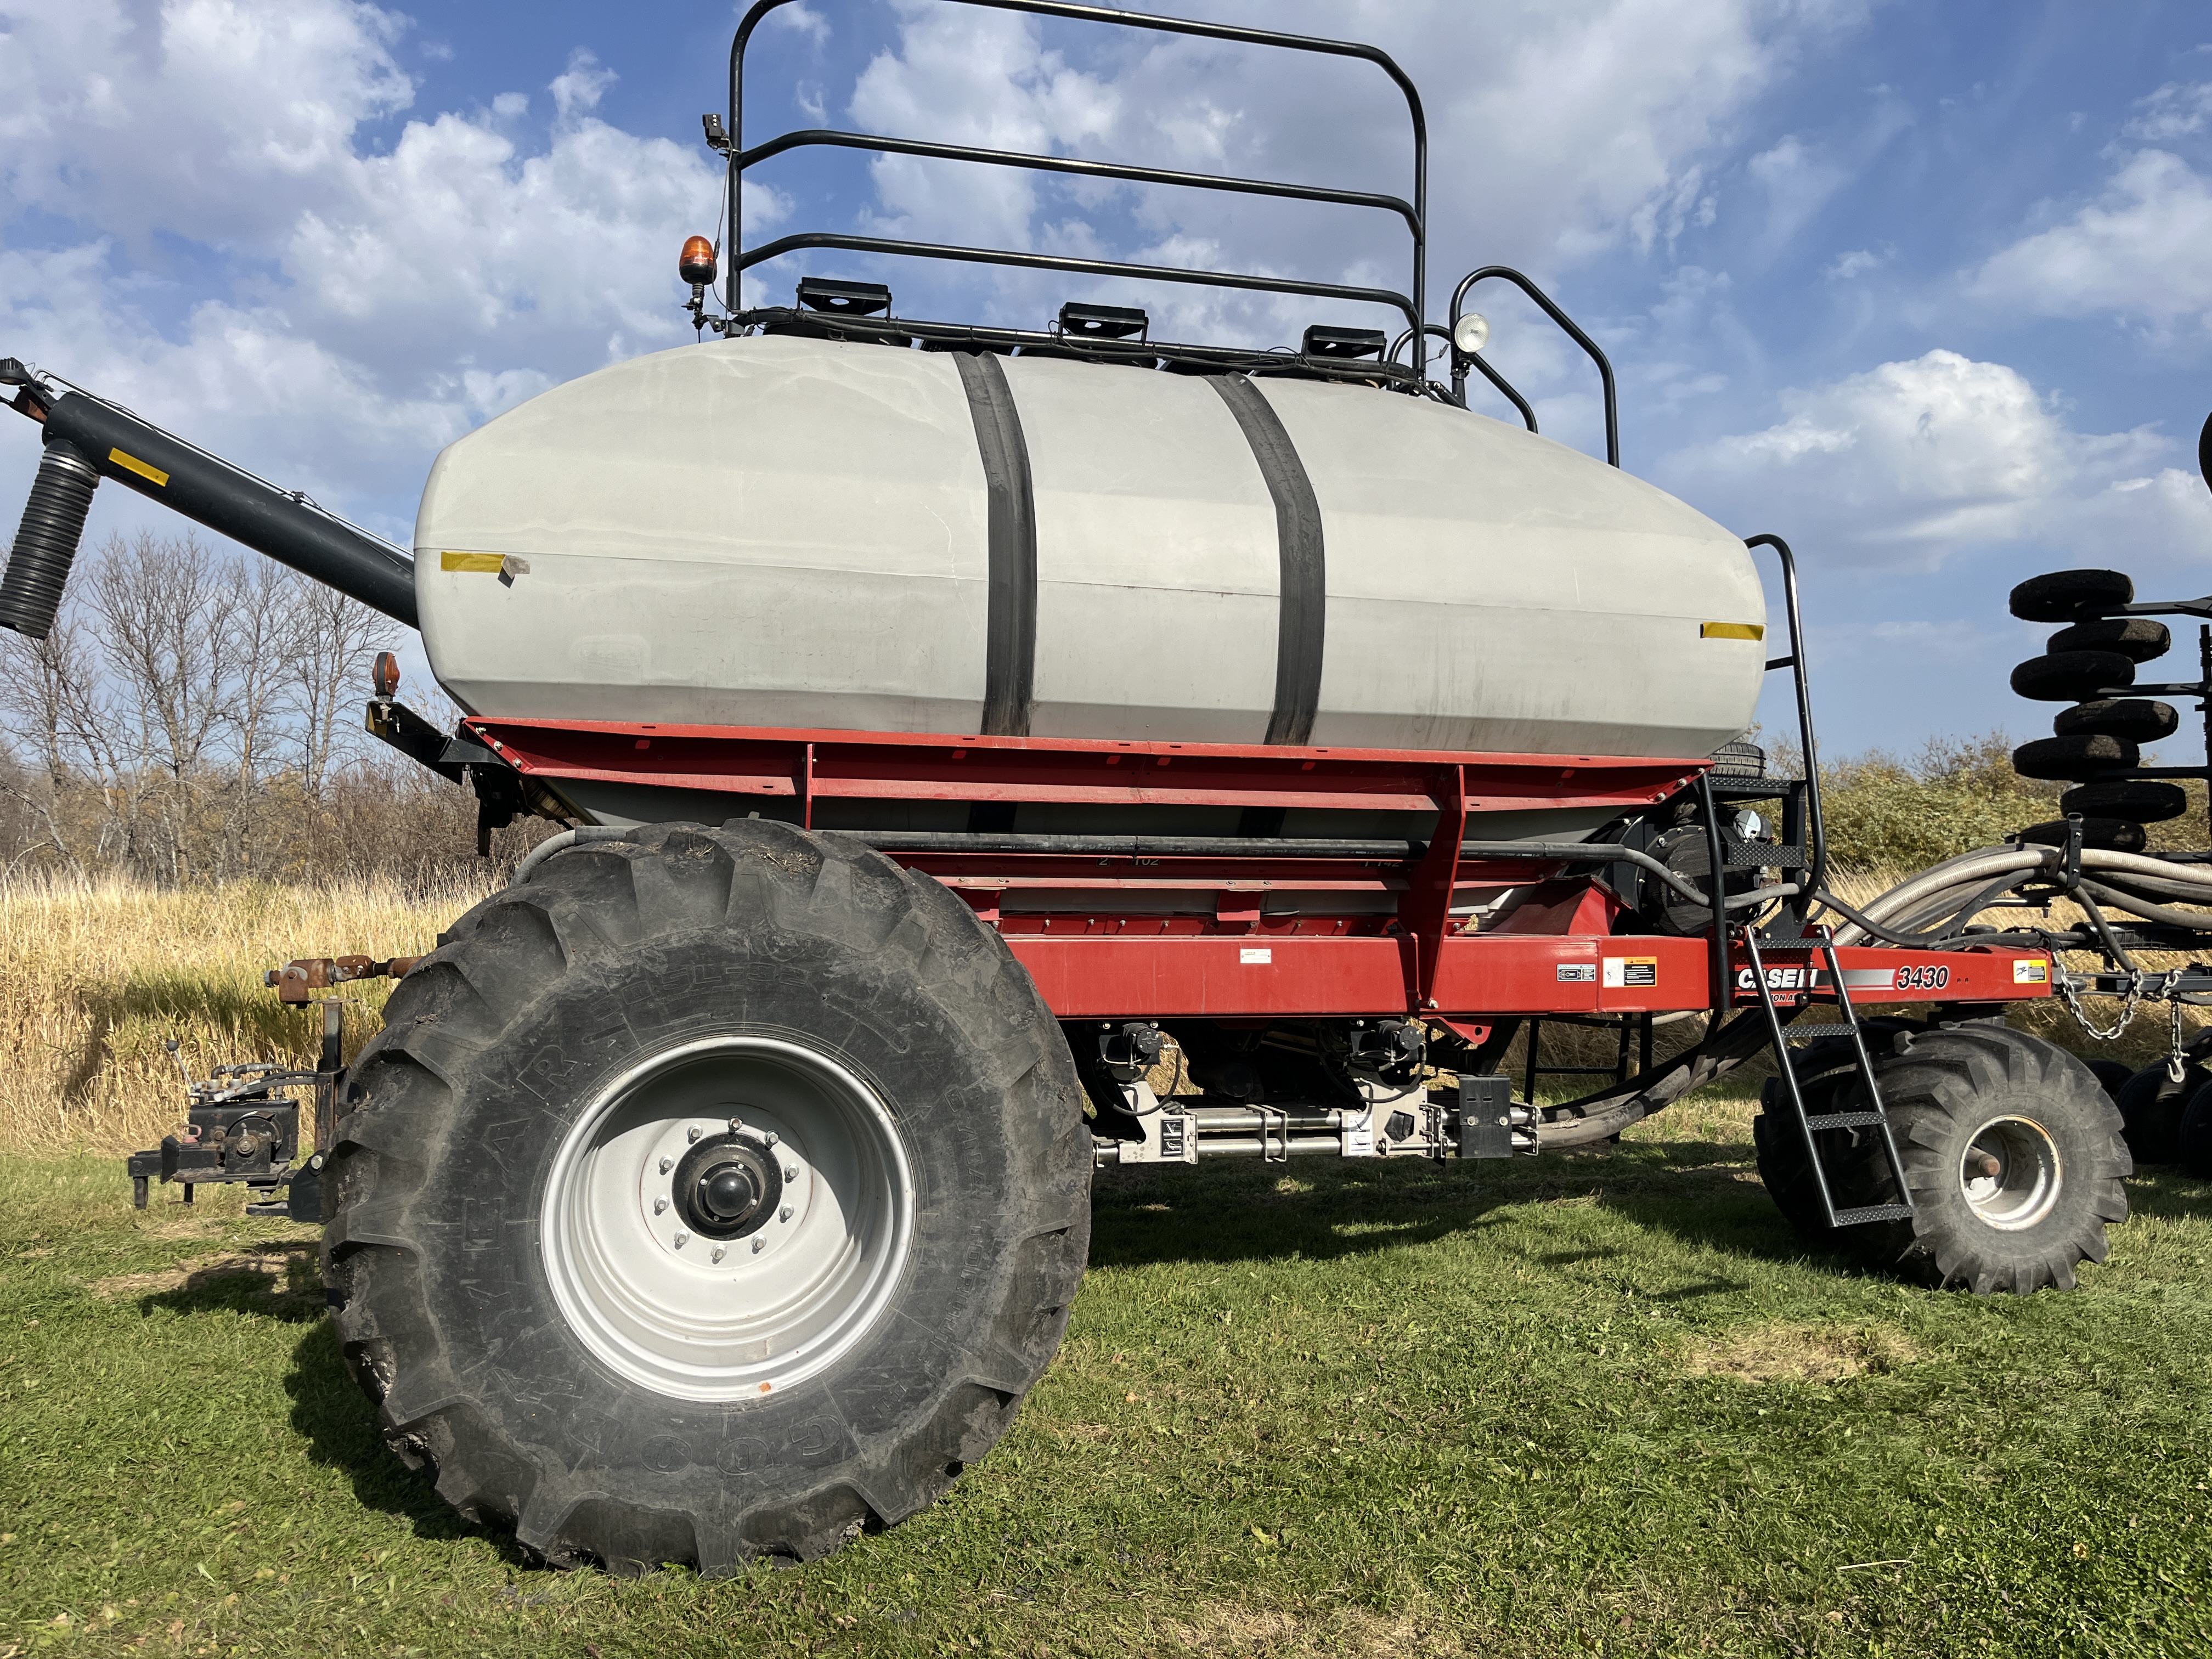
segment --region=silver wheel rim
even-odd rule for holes
[[[620,1376],[660,1395],[701,1401],[760,1398],[822,1371],[858,1343],[885,1308],[910,1248],[915,1204],[911,1171],[896,1121],[875,1091],[836,1060],[786,1040],[734,1036],[691,1043],[645,1060],[614,1081],[583,1112],[555,1154],[543,1204],[541,1252],[557,1305],[569,1327],[595,1356]],[[747,1194],[769,1201],[736,1212]]]
[[[2047,1216],[2057,1200],[2063,1176],[2058,1151],[2048,1131],[2029,1118],[2008,1115],[1991,1119],[1975,1132],[1960,1161],[1959,1177],[1962,1194],[1981,1221],[1999,1231],[2019,1231],[2033,1226]]]

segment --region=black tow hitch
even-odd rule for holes
[[[187,1122],[183,1133],[166,1137],[159,1147],[130,1154],[125,1161],[137,1209],[148,1207],[151,1182],[181,1184],[183,1202],[192,1204],[197,1185],[244,1182],[248,1188],[246,1213],[319,1224],[322,1218],[320,1171],[330,1134],[342,1070],[343,1003],[321,1001],[322,1041],[316,1068],[304,1071],[264,1062],[222,1066],[204,1079],[195,1079],[178,1057],[188,1091]],[[303,1101],[289,1091],[303,1091],[310,1112],[313,1149],[302,1158],[301,1115]],[[173,1038],[166,1046],[174,1058],[179,1045]]]

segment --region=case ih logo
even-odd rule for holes
[[[1826,978],[1820,971],[1808,965],[1793,966],[1768,966],[1764,969],[1768,991],[1798,991],[1816,988]],[[1736,983],[1738,990],[1749,991],[1757,988],[1753,972],[1748,966],[1737,969]]]

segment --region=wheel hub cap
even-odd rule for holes
[[[1958,1177],[1962,1194],[1979,1218],[1998,1231],[2021,1231],[2042,1220],[2057,1202],[2063,1175],[2056,1143],[2044,1126],[2027,1117],[2008,1115],[1990,1120],[1976,1131],[1961,1156]]]
[[[785,1185],[780,1167],[761,1130],[747,1128],[696,1142],[672,1174],[670,1195],[673,1206],[692,1231],[715,1240],[747,1237],[770,1221],[776,1213]]]
[[[817,1373],[850,1349],[882,1314],[900,1278],[912,1237],[915,1202],[911,1170],[896,1120],[870,1085],[840,1063],[794,1042],[763,1037],[724,1037],[697,1042],[641,1062],[606,1087],[577,1117],[552,1159],[541,1213],[541,1252],[556,1303],[569,1328],[600,1361],[630,1381],[670,1398],[726,1401],[758,1397]]]

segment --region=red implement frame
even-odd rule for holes
[[[475,718],[466,725],[506,763],[555,788],[571,780],[726,794],[732,817],[757,810],[813,828],[823,803],[875,800],[1382,811],[1436,815],[1419,860],[962,851],[893,852],[890,857],[944,881],[999,929],[1061,1018],[1305,1018],[1657,1012],[1710,1007],[1707,940],[1612,933],[1618,903],[1584,869],[1467,857],[1461,849],[1471,815],[1504,811],[1649,807],[1695,780],[1707,763],[1692,759],[1413,751],[928,735]],[[1853,1001],[1990,1003],[2051,995],[2048,955],[2012,950],[1921,952],[1885,947],[1846,947],[1839,953]],[[1769,982],[1789,1000],[1835,994],[1786,950],[1770,952]],[[1534,884],[1516,908],[1488,932],[1457,917],[1482,890]],[[1735,963],[1736,1000],[1756,1001],[1747,966]]]

